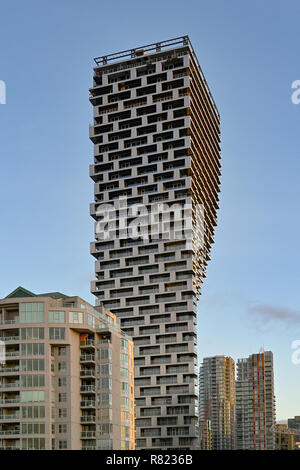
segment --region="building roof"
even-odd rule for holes
[[[6,299],[10,298],[14,298],[35,297],[50,297],[54,299],[64,299],[70,297],[66,295],[59,292],[46,293],[40,294],[35,294],[32,292],[26,289],[21,286],[19,286],[7,296],[5,297]]]

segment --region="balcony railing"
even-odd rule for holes
[[[18,414],[12,414],[10,415],[0,415],[0,421],[13,421],[20,420],[20,415]]]
[[[14,318],[16,319],[8,320],[0,320],[0,325],[9,325],[19,323],[19,318]]]
[[[18,336],[3,336],[1,337],[0,338],[3,341],[19,341],[20,337]]]

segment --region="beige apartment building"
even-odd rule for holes
[[[234,361],[231,357],[221,356],[205,357],[200,367],[199,394],[200,432],[206,434],[207,432],[207,422],[210,422],[211,444],[211,450],[230,450],[235,449],[235,404],[236,400],[235,389],[235,365]]]
[[[93,123],[90,127],[90,137],[94,145],[94,162],[90,168],[90,176],[94,180],[95,196],[91,208],[91,214],[95,220],[95,240],[91,246],[91,252],[95,258],[95,279],[92,283],[92,291],[97,298],[97,303],[112,311],[120,320],[122,329],[135,340],[136,444],[138,449],[191,449],[197,447],[198,403],[197,339],[196,335],[197,305],[214,237],[220,188],[220,117],[188,36],[164,41],[96,58],[93,73],[93,86],[90,90],[90,100],[93,106]],[[182,228],[187,221],[186,231]]]
[[[113,314],[103,308],[95,308],[79,297],[69,297],[59,293],[51,293],[36,295],[20,287],[4,299],[0,300],[0,339],[5,346],[5,361],[0,368],[0,449],[48,450],[65,449],[71,450],[88,449],[135,449],[134,406],[133,344],[129,337],[121,331]]]

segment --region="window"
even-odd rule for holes
[[[112,379],[108,378],[101,378],[97,380],[98,386],[98,390],[108,389],[111,390],[112,388]]]
[[[59,418],[66,418],[67,416],[67,409],[65,408],[59,408],[58,413]]]
[[[120,355],[120,359],[121,365],[126,367],[127,366],[128,368],[128,354],[125,354],[121,353]]]
[[[63,387],[67,386],[67,377],[60,377],[58,380],[58,385],[59,387]]]
[[[101,435],[110,434],[112,431],[112,424],[106,423],[102,424],[99,424],[99,435]]]
[[[121,408],[128,410],[129,408],[129,399],[126,397],[121,397]]]
[[[104,405],[112,405],[112,395],[108,393],[100,393],[99,396],[99,406]]]
[[[108,349],[99,349],[98,352],[98,360],[103,360],[107,359],[111,360],[112,358],[112,351],[109,347]]]
[[[59,393],[59,402],[66,402],[67,400],[67,394],[65,393]]]
[[[23,406],[22,409],[22,418],[32,418],[36,419],[37,418],[45,418],[45,406]]]
[[[67,424],[59,424],[58,428],[58,432],[61,434],[66,434],[67,432]]]
[[[45,376],[36,374],[37,375],[22,375],[21,377],[21,381],[22,387],[26,388],[27,387],[44,387],[45,385]]]
[[[60,347],[59,346],[58,351],[59,356],[65,356],[66,354],[66,347]]]
[[[37,328],[33,327],[35,328],[21,328],[21,339],[24,340],[33,340],[44,339],[44,328]]]
[[[21,402],[38,402],[45,401],[45,392],[43,391],[21,391]]]
[[[30,303],[22,303],[21,306],[21,323],[39,323],[44,322],[44,303],[38,302],[34,302]]]
[[[59,440],[59,448],[60,450],[67,449],[67,441],[65,440]]]
[[[25,343],[21,344],[21,355],[24,356],[29,356],[44,355],[44,344],[42,343]]]
[[[69,322],[72,323],[77,323],[82,324],[83,322],[83,312],[69,312]]]
[[[67,363],[65,362],[59,362],[58,365],[58,370],[61,371],[65,371],[67,368]]]
[[[49,337],[50,339],[59,340],[65,339],[65,328],[49,328]]]
[[[22,423],[22,434],[45,434],[45,423],[33,422],[35,423]]]
[[[98,374],[101,375],[111,375],[112,373],[112,364],[98,364]]]
[[[94,328],[95,328],[95,319],[92,315],[88,314],[88,325]]]
[[[22,450],[45,450],[45,438],[29,438],[27,439],[22,439]]]
[[[32,371],[44,371],[45,369],[45,364],[44,359],[22,359],[21,362],[21,371],[25,372]]]
[[[64,311],[49,311],[49,322],[52,323],[65,323],[66,315]]]

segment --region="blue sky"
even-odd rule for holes
[[[0,209],[1,213],[0,254],[1,272],[0,297],[4,297],[19,284],[36,292],[56,290],[79,295],[92,302],[88,283],[93,277],[93,259],[89,254],[89,243],[93,238],[93,225],[89,215],[89,205],[93,197],[93,186],[87,172],[94,152],[88,138],[88,124],[92,119],[92,110],[88,100],[88,89],[92,84],[93,57],[186,34],[190,37],[220,112],[222,123],[222,185],[218,228],[199,307],[199,357],[218,354],[230,355],[235,359],[257,352],[261,346],[274,351],[278,420],[299,414],[300,365],[293,365],[291,343],[300,338],[299,277],[299,173],[300,107],[291,103],[291,83],[300,78],[298,45],[300,5],[297,0],[243,2],[239,0],[129,1],[28,0],[1,3],[0,54],[0,77],[7,85],[7,105],[0,105],[0,150],[1,164]]]

